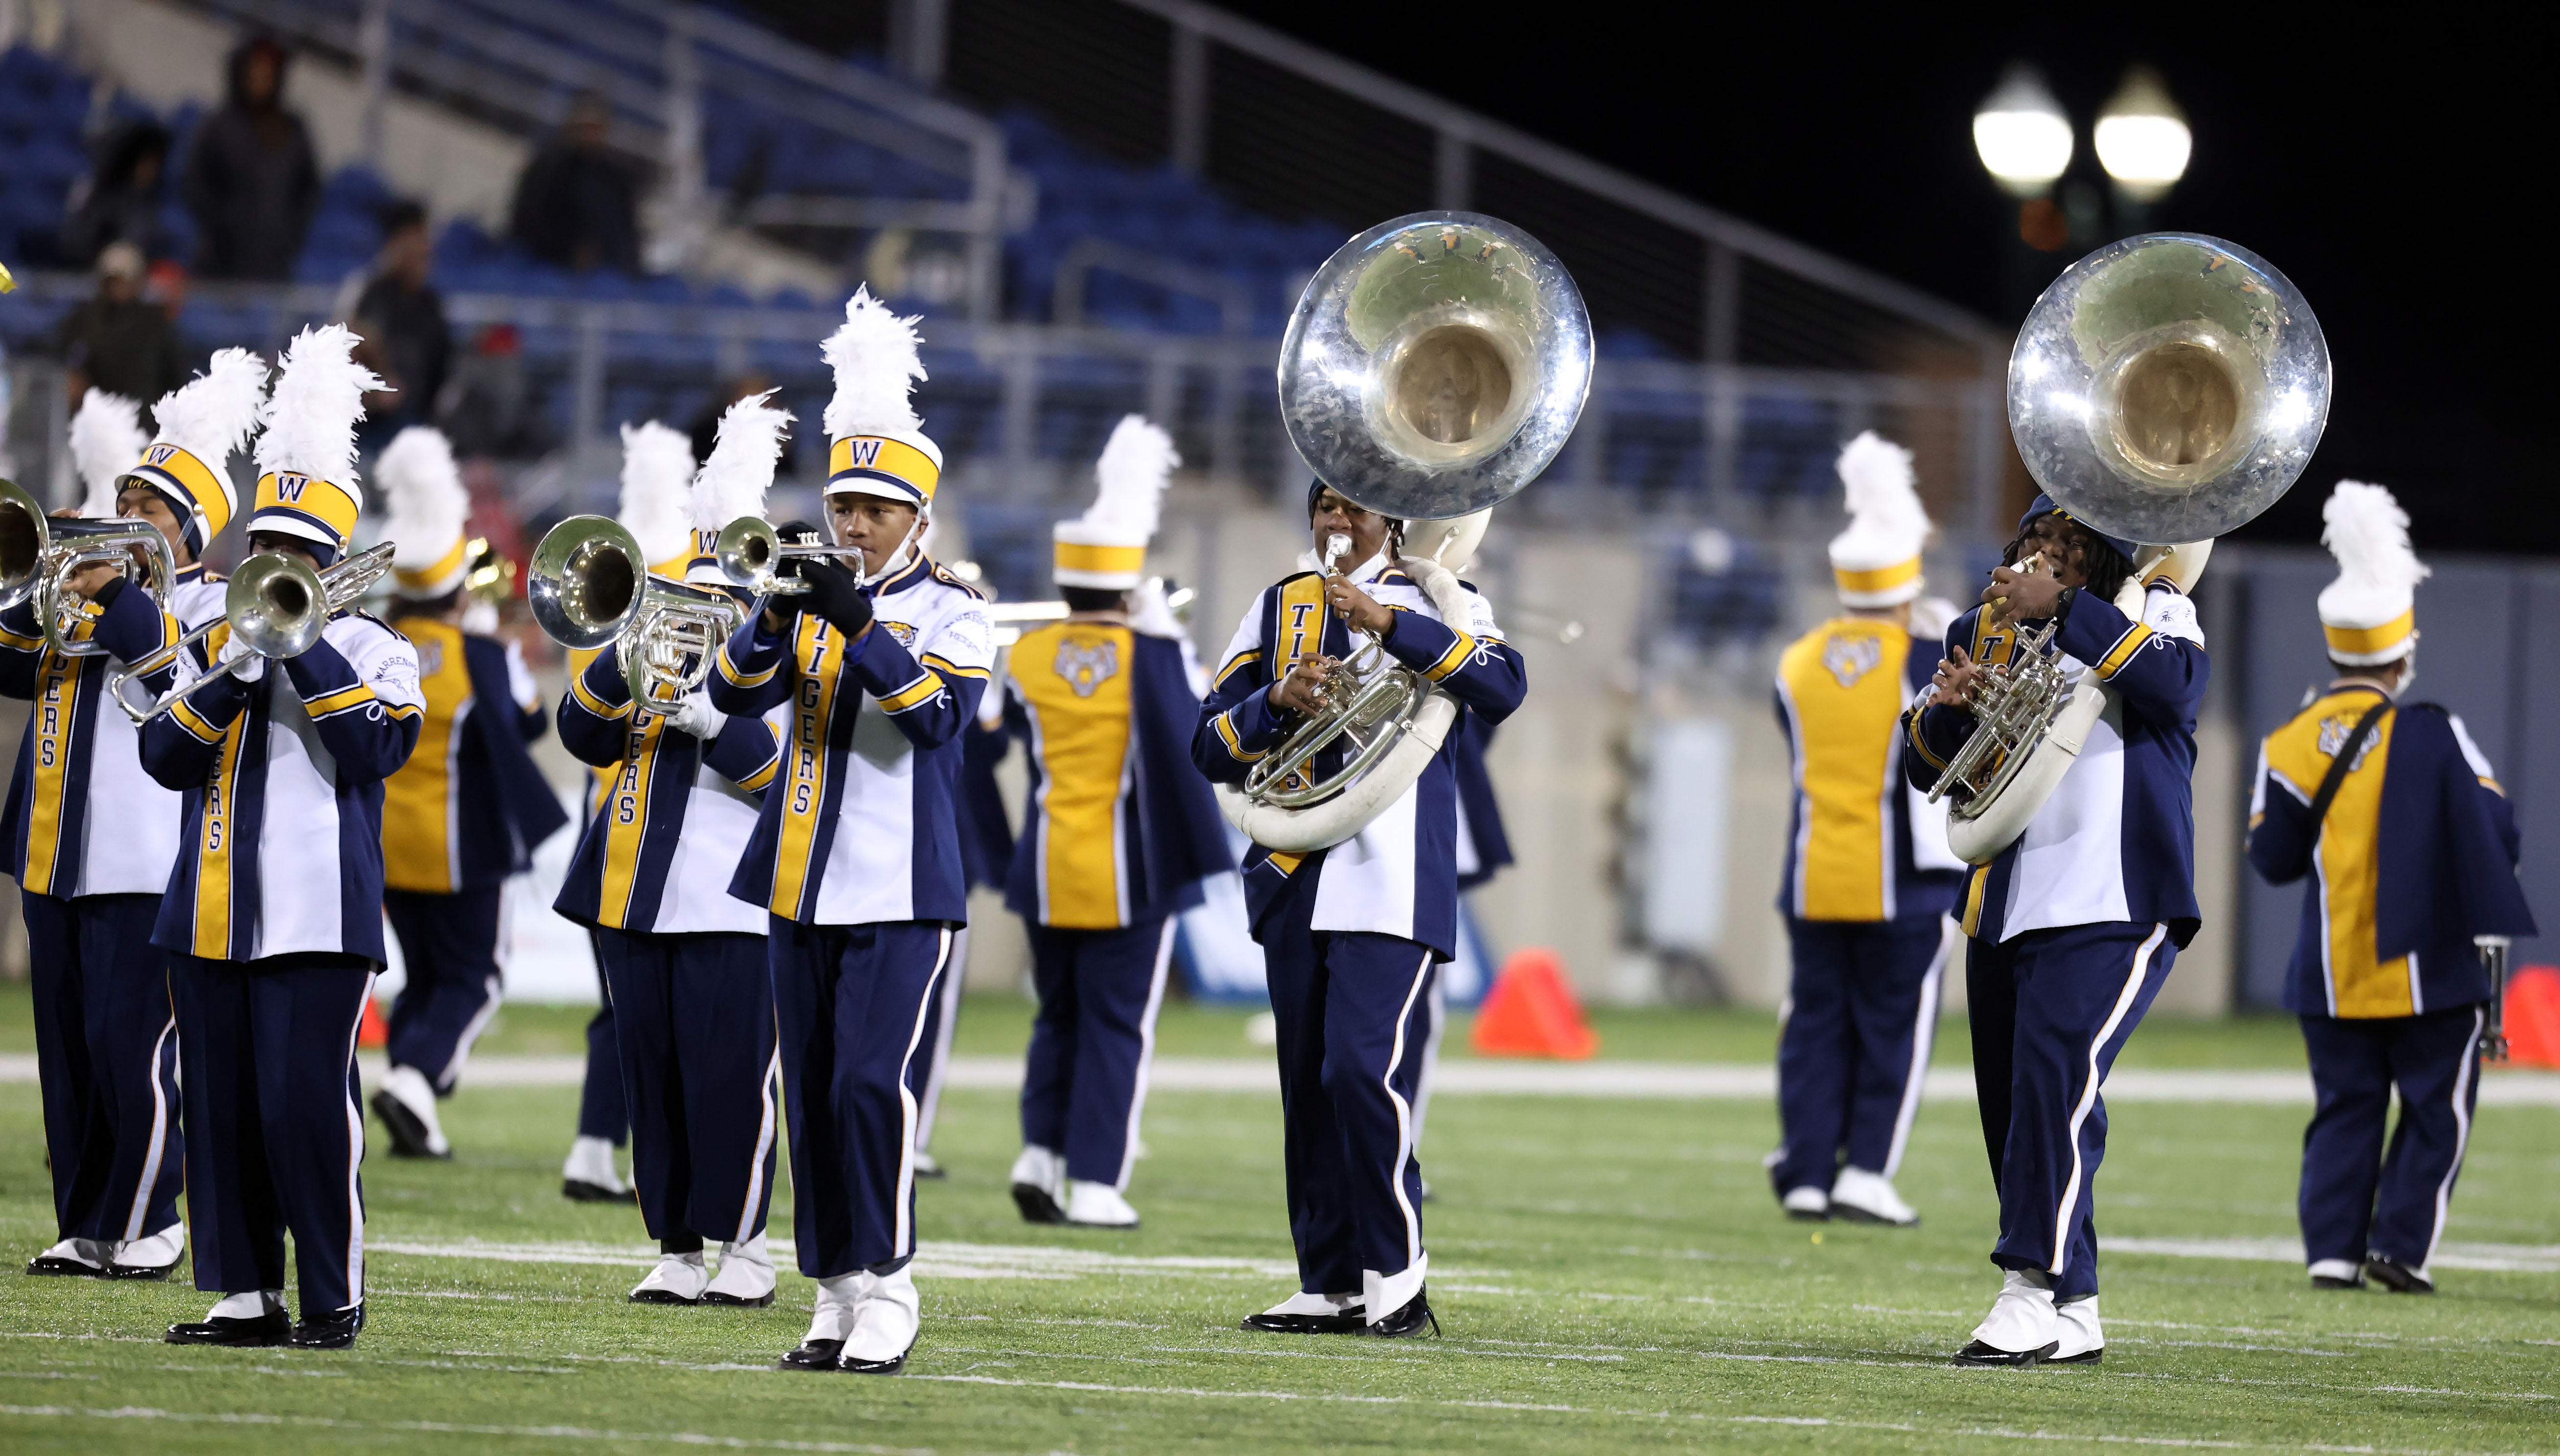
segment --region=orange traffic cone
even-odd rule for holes
[[[358,1046],[365,1049],[381,1049],[388,1045],[388,1024],[379,1002],[368,997],[359,1028]]]
[[[1471,1042],[1477,1052],[1489,1055],[1528,1056],[1582,1059],[1594,1055],[1600,1040],[1587,1024],[1555,953],[1545,948],[1526,948],[1514,954],[1500,973],[1475,1022]]]
[[[2508,979],[2504,1012],[2504,1030],[2508,1039],[2511,1062],[2520,1065],[2560,1068],[2560,970],[2547,966],[2529,966],[2516,969]]]

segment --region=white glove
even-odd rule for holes
[[[266,659],[246,647],[236,634],[229,637],[219,659],[223,663],[240,663],[233,675],[243,684],[253,684],[262,680]]]
[[[715,738],[724,725],[726,717],[712,706],[705,690],[697,689],[683,700],[669,717],[671,727],[677,730],[707,740]]]

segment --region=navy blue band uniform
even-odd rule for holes
[[[2360,1282],[2367,1259],[2375,1256],[2424,1275],[2444,1231],[2450,1200],[2468,1149],[2479,1086],[2479,1052],[2490,989],[2474,938],[2537,933],[2515,874],[2521,844],[2509,800],[2459,717],[2431,703],[2394,703],[2374,685],[2352,682],[2332,686],[2263,741],[2251,805],[2248,856],[2271,884],[2307,883],[2296,946],[2287,973],[2283,1003],[2301,1019],[2318,1098],[2306,1136],[2299,1209],[2311,1274],[2340,1283]],[[2323,819],[2314,823],[2310,807],[2361,720],[2380,712],[2349,761]],[[2398,1130],[2384,1143],[2395,1087],[2400,1107]]]
[[[1967,970],[1978,1099],[2001,1210],[1995,1264],[2048,1278],[2057,1303],[2093,1296],[2098,1287],[2092,1188],[2105,1147],[2106,1108],[2096,1089],[2200,922],[2193,890],[2191,787],[2196,713],[2210,670],[2193,605],[2172,583],[2149,583],[2138,620],[2086,590],[2076,593],[2054,638],[2068,674],[2094,672],[2114,696],[2075,759],[2017,841],[1968,878],[1958,915],[1973,943]],[[1907,714],[1906,772],[1914,786],[1931,786],[1974,727],[1970,713],[1924,703]],[[2039,624],[1994,625],[1979,606],[1952,623],[1944,647],[1966,649],[1981,663],[2008,662],[2019,631]]]
[[[1778,902],[1789,928],[1793,971],[1778,1052],[1782,1146],[1770,1169],[1780,1197],[1807,1188],[1824,1195],[1803,1212],[1822,1212],[1841,1168],[1893,1178],[1916,1111],[1938,1009],[1941,976],[1955,937],[1947,918],[1963,881],[1962,866],[1945,847],[1945,811],[1905,781],[1901,719],[1910,704],[1928,693],[1936,656],[1890,619],[1843,616],[1818,626],[1784,649],[1776,676],[1776,715],[1791,748],[1793,795]]]
[[[1025,1145],[1061,1156],[1068,1179],[1125,1189],[1133,1158],[1157,1012],[1163,996],[1175,914],[1200,901],[1200,881],[1232,867],[1211,790],[1188,759],[1199,711],[1180,643],[1110,620],[1067,620],[1029,630],[1009,649],[1006,722],[1029,748],[1030,789],[1007,880],[1007,904],[1029,927],[1039,1001],[1021,1105]]]
[[[1420,1221],[1421,1172],[1412,1148],[1412,1105],[1428,1029],[1426,996],[1434,965],[1456,953],[1458,793],[1452,745],[1446,741],[1409,790],[1349,841],[1310,855],[1276,854],[1255,845],[1243,868],[1250,924],[1263,948],[1278,1034],[1291,1219],[1303,1294],[1328,1300],[1357,1296],[1371,1323],[1393,1315],[1420,1294],[1427,1268]],[[1193,759],[1213,782],[1237,783],[1284,738],[1297,716],[1272,704],[1271,689],[1305,655],[1351,656],[1349,625],[1324,602],[1325,575],[1302,570],[1259,593],[1223,655],[1193,740]],[[1462,586],[1466,619],[1448,622],[1418,582],[1382,555],[1348,573],[1394,618],[1383,649],[1455,698],[1465,718],[1500,724],[1525,695],[1525,668],[1475,588]]]
[[[928,1006],[968,912],[959,824],[964,729],[974,721],[992,668],[992,632],[975,589],[920,554],[873,592],[873,621],[852,642],[813,612],[791,618],[786,638],[767,631],[758,610],[722,645],[708,685],[713,706],[735,717],[785,710],[781,759],[729,891],[769,915],[768,952],[791,1141],[797,1261],[802,1273],[817,1279],[900,1270],[913,1252],[915,1070]]]
[[[74,636],[106,648],[105,655],[66,656],[48,648],[31,599],[0,613],[0,694],[31,703],[1,829],[28,933],[39,1071],[59,1237],[109,1245],[175,1228],[182,1168],[177,1044],[167,985],[167,952],[152,943],[151,932],[178,841],[181,798],[143,772],[137,728],[106,696],[108,671],[176,639],[180,624],[144,587],[118,578],[85,605]],[[202,569],[190,566],[173,583],[177,606],[198,609],[208,588]]]

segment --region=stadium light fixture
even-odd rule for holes
[[[2146,66],[2131,67],[2113,97],[2106,104],[2095,127],[2095,147],[2104,169],[2129,199],[2142,204],[2158,200],[2181,179],[2191,154],[2191,133],[2183,114],[2157,72]]]
[[[2023,199],[2042,195],[2068,168],[2075,146],[2072,124],[2035,67],[2023,61],[2010,65],[1998,87],[1984,100],[1973,119],[1974,140],[1984,166],[2005,191]]]

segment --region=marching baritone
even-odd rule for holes
[[[1794,798],[1778,901],[1789,930],[1792,973],[1778,1055],[1782,1145],[1769,1159],[1774,1188],[1788,1215],[1908,1225],[1919,1217],[1892,1185],[1919,1102],[1937,1017],[1941,977],[1957,936],[1949,915],[1965,867],[1945,846],[1945,810],[1905,783],[1901,762],[1901,714],[1928,690],[1935,658],[1914,646],[1910,623],[1929,524],[1913,485],[1910,452],[1868,430],[1844,446],[1838,461],[1851,520],[1828,550],[1843,612],[1796,640],[1781,655],[1776,682],[1777,713],[1792,753]]]
[[[2406,515],[2384,487],[2342,480],[2324,507],[2325,537],[2340,571],[2317,602],[2335,680],[2263,743],[2251,807],[2248,858],[2271,884],[2311,878],[2283,1001],[2301,1020],[2318,1101],[2304,1144],[2299,1209],[2312,1283],[2322,1289],[2362,1288],[2368,1278],[2398,1292],[2433,1293],[2432,1260],[2468,1147],[2492,985],[2477,951],[2537,930],[2515,876],[2519,839],[2509,803],[2460,718],[2435,705],[2402,700],[2415,668],[2414,584],[2428,573],[2410,550]],[[2386,1148],[2384,1133],[2395,1086],[2401,1113]]]
[[[363,1111],[356,1100],[355,1048],[364,1006],[383,958],[382,782],[410,755],[423,712],[416,659],[408,641],[372,617],[311,602],[328,617],[316,643],[298,657],[271,662],[247,650],[229,624],[218,627],[174,669],[195,675],[191,692],[143,728],[143,761],[157,780],[185,793],[184,832],[153,939],[169,951],[184,1085],[187,1177],[198,1288],[222,1295],[204,1320],[169,1327],[170,1343],[348,1348],[364,1324]],[[333,324],[306,330],[291,343],[262,416],[255,506],[246,526],[252,558],[273,553],[322,570],[342,561],[358,517],[354,432],[365,393],[385,385],[350,359],[355,335]],[[288,1325],[282,1297],[286,1230],[291,1230],[302,1319]]]
[[[107,698],[109,666],[138,660],[176,636],[175,618],[219,609],[220,585],[208,586],[196,554],[234,513],[226,462],[252,426],[266,371],[246,350],[217,354],[208,374],[157,402],[160,437],[146,446],[134,402],[91,389],[70,429],[76,462],[89,490],[81,515],[145,521],[165,539],[177,571],[165,603],[107,563],[88,566],[67,583],[81,600],[76,634],[103,647],[107,655],[67,655],[48,647],[42,590],[0,615],[0,692],[32,703],[1,831],[28,931],[41,1090],[60,1241],[27,1264],[28,1273],[160,1280],[177,1266],[186,1236],[176,1204],[182,1181],[178,1056],[165,951],[152,944],[152,928],[178,848],[180,797],[143,772],[136,725]]]
[[[1031,790],[1007,881],[1007,904],[1027,925],[1038,1004],[1020,1102],[1024,1147],[1011,1175],[1013,1197],[1028,1221],[1135,1228],[1140,1216],[1126,1200],[1178,912],[1200,901],[1200,881],[1233,867],[1211,790],[1188,760],[1200,704],[1160,582],[1150,591],[1142,574],[1167,479],[1179,459],[1166,432],[1134,413],[1120,420],[1098,460],[1098,497],[1082,518],[1055,525],[1053,575],[1069,610],[1066,618],[1027,630],[1008,652],[1006,721],[1029,750]]]
[[[528,749],[547,725],[538,690],[516,644],[462,627],[472,544],[465,531],[469,502],[449,441],[433,426],[411,425],[391,439],[374,466],[389,516],[386,535],[396,546],[392,576],[400,605],[391,624],[415,647],[424,702],[417,748],[384,786],[386,912],[402,948],[405,980],[388,1015],[390,1068],[371,1100],[400,1156],[445,1158],[452,1154],[435,1105],[453,1090],[472,1045],[501,1004],[503,892],[507,878],[530,868],[532,851],[568,819]]]
[[[572,679],[559,709],[563,744],[581,760],[615,773],[577,849],[555,908],[592,930],[614,1015],[611,1023],[631,1126],[632,1178],[645,1224],[660,1244],[660,1261],[628,1295],[632,1303],[769,1306],[776,1282],[765,1231],[780,1128],[774,1083],[776,1048],[762,909],[726,893],[757,821],[758,799],[778,768],[776,731],[762,717],[722,715],[699,688],[679,702],[632,698],[620,643],[608,645]],[[696,530],[654,572],[724,590],[706,545],[728,518],[761,513],[788,414],[769,404],[769,391],[732,404],[720,421],[716,447],[690,486]],[[653,421],[626,433],[625,506],[635,525],[647,526],[658,495],[686,496],[690,448],[677,432]],[[720,1244],[719,1269],[706,1267],[706,1243]],[[643,551],[655,555],[667,542],[642,537]]]
[[[768,957],[789,1122],[797,1265],[820,1286],[804,1342],[781,1358],[785,1370],[894,1374],[920,1329],[920,1299],[913,1280],[915,1066],[925,1014],[967,913],[957,815],[962,731],[975,715],[992,663],[992,632],[977,592],[914,547],[941,473],[940,449],[921,430],[908,391],[923,374],[914,327],[858,287],[841,328],[824,345],[837,385],[823,421],[832,445],[824,505],[836,552],[860,558],[860,575],[831,559],[786,558],[804,591],[772,593],[721,647],[710,684],[712,706],[735,717],[789,707],[782,764],[729,889],[770,913]]]
[[[1410,1116],[1425,1030],[1423,996],[1436,963],[1455,955],[1457,927],[1457,789],[1446,742],[1411,785],[1353,838],[1312,854],[1276,854],[1257,844],[1242,867],[1250,925],[1264,952],[1278,1038],[1290,1221],[1301,1277],[1300,1292],[1243,1322],[1246,1329],[1288,1333],[1358,1332],[1400,1338],[1437,1326],[1430,1309]],[[1366,510],[1316,480],[1305,505],[1320,559],[1346,564],[1330,572],[1302,570],[1265,589],[1246,613],[1222,659],[1193,741],[1193,759],[1213,782],[1238,783],[1309,715],[1321,711],[1330,666],[1352,655],[1357,629],[1462,706],[1454,734],[1471,714],[1499,724],[1525,695],[1525,668],[1481,595],[1434,563],[1400,557],[1403,523]],[[1339,753],[1330,748],[1313,767],[1330,772]]]
[[[2138,620],[2117,609],[2112,599],[2132,573],[2134,543],[2101,534],[2039,496],[2024,516],[1984,600],[1951,626],[1929,698],[1909,712],[1906,768],[1915,786],[1930,787],[1976,726],[1968,705],[1986,665],[2008,663],[2021,633],[2050,621],[2067,676],[2094,673],[2115,699],[2020,836],[1968,878],[1959,922],[1971,939],[1967,975],[1979,1105],[2001,1212],[1993,1262],[2004,1271],[2001,1294],[1955,1360],[1962,1365],[2016,1366],[2101,1360],[2093,1184],[2105,1150],[2106,1112],[2098,1088],[2200,922],[2192,886],[2191,779],[2196,712],[2210,668],[2192,602],[2165,578],[2147,583]]]

